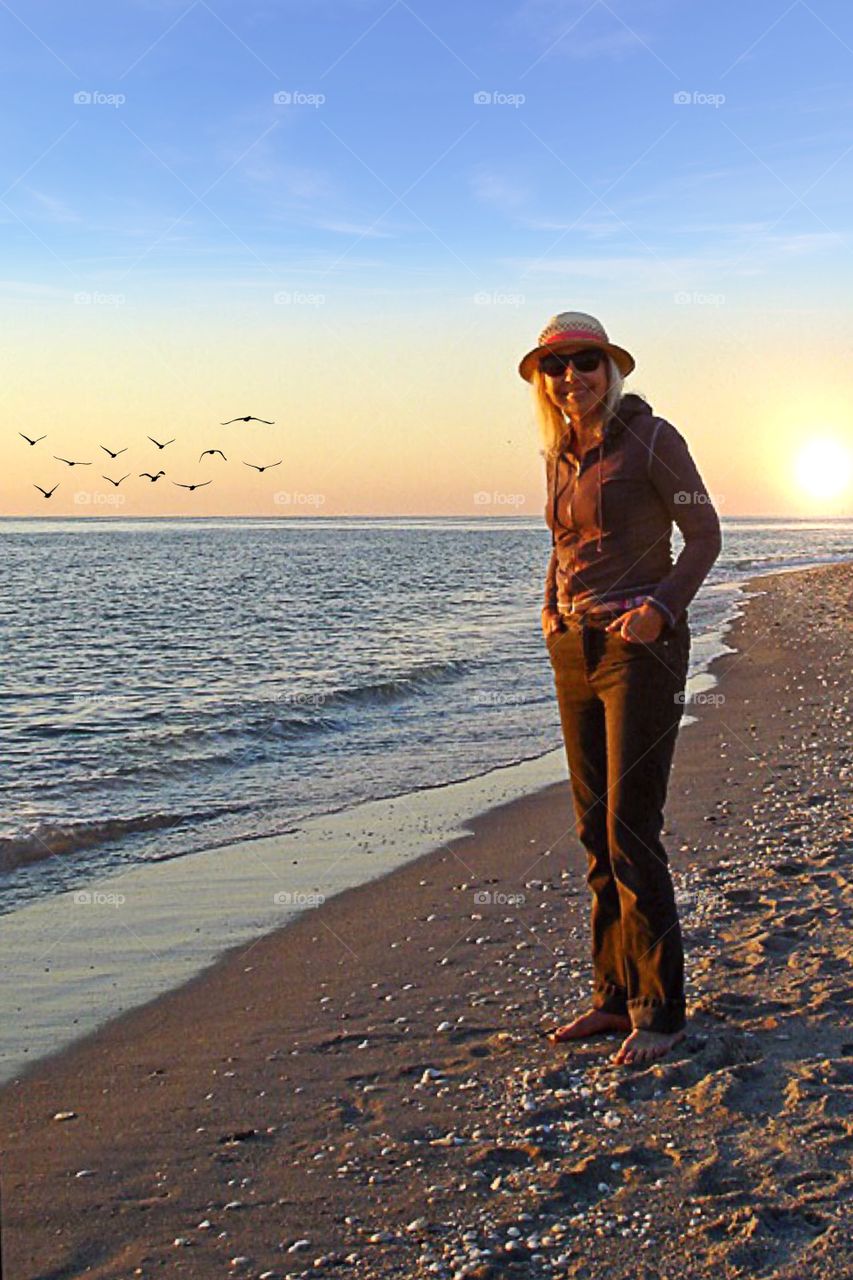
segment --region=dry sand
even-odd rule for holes
[[[645,1068],[611,1066],[618,1036],[555,1048],[537,1032],[589,1005],[588,896],[565,783],[493,811],[473,824],[474,834],[308,912],[293,925],[233,951],[189,985],[117,1020],[2,1090],[3,1280],[144,1276],[577,1277],[618,1279],[776,1277],[780,1280],[839,1280],[853,1271],[848,1218],[853,1032],[850,1027],[851,657],[852,564],[752,579],[750,599],[726,640],[737,650],[715,661],[713,700],[688,706],[699,721],[681,732],[671,784],[666,832],[687,948],[689,1035],[666,1060]]]

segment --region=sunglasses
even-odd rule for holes
[[[601,349],[591,348],[571,353],[549,353],[541,358],[539,366],[543,373],[551,377],[561,377],[570,365],[579,373],[592,373],[598,369],[605,358],[605,354]]]

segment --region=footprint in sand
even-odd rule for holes
[[[724,1204],[714,1205],[715,1201],[723,1202],[729,1213],[734,1206],[753,1202],[755,1191],[753,1177],[745,1165],[739,1161],[736,1152],[727,1149],[727,1144],[723,1144],[710,1158],[684,1167],[684,1189],[694,1198],[710,1201],[709,1209],[721,1208]]]
[[[570,1208],[575,1212],[588,1207],[611,1195],[625,1180],[625,1169],[613,1170],[613,1163],[622,1161],[615,1152],[586,1156],[566,1170],[539,1178],[537,1184],[543,1194],[536,1207],[537,1214],[563,1214]],[[653,1162],[656,1158],[663,1166],[668,1162],[658,1154],[648,1151],[644,1153],[647,1168],[654,1168]]]
[[[761,910],[763,905],[759,902],[757,893],[753,889],[743,888],[723,890],[723,896],[727,902],[733,905],[751,910]]]
[[[778,1106],[778,1089],[773,1086],[765,1068],[758,1064],[746,1063],[720,1069],[709,1074],[684,1094],[683,1100],[698,1116],[723,1110],[737,1116],[772,1116]]]
[[[783,1190],[787,1195],[796,1196],[802,1201],[808,1203],[827,1200],[833,1203],[843,1191],[844,1178],[841,1174],[815,1170],[801,1172],[788,1179],[783,1185]]]

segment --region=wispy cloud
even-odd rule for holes
[[[271,198],[309,202],[330,199],[335,193],[335,182],[329,172],[312,166],[284,163],[269,154],[248,158],[240,170],[241,178],[248,183],[265,189],[265,198]]]
[[[625,235],[625,224],[617,218],[604,218],[597,220],[592,218],[550,217],[546,215],[539,217],[524,217],[523,224],[528,230],[555,232],[571,231],[580,235],[585,235],[594,240],[601,240]]]
[[[619,60],[648,46],[649,37],[628,28],[622,27],[595,35],[585,33],[581,27],[560,44],[557,51],[564,56],[577,59],[608,58]]]
[[[321,218],[314,221],[313,225],[318,229],[351,236],[358,236],[364,238],[395,238],[397,233],[383,229],[376,224],[360,223],[345,220],[325,219]]]
[[[26,187],[25,190],[32,200],[34,207],[31,211],[43,220],[65,224],[83,222],[83,218],[60,199],[31,187]]]
[[[469,187],[474,198],[483,203],[507,213],[516,214],[530,203],[531,192],[517,179],[482,166],[472,172],[469,178]]]
[[[727,245],[724,252],[719,249],[692,255],[675,255],[663,251],[645,256],[637,254],[583,255],[507,259],[504,265],[525,275],[540,276],[544,274],[617,284],[624,288],[667,293],[673,288],[697,288],[717,286],[727,277],[745,277],[763,273],[783,261],[795,257],[804,258],[838,250],[840,240],[831,232],[762,234],[760,226],[754,238],[744,235],[740,243]]]
[[[69,290],[46,284],[10,279],[0,279],[0,297],[9,300],[61,301],[68,301],[70,296]]]
[[[559,57],[581,60],[597,59],[618,61],[635,54],[644,52],[661,61],[654,48],[655,37],[648,30],[649,22],[661,9],[660,0],[633,0],[629,6],[622,5],[628,16],[622,16],[615,0],[526,0],[508,16],[505,24],[516,40],[526,35],[531,51],[538,50],[529,70],[547,58]]]

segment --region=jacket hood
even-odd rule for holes
[[[605,439],[608,434],[619,434],[630,421],[630,420],[639,415],[653,415],[653,410],[651,405],[639,395],[632,393],[628,393],[621,398],[616,412],[605,430]]]

